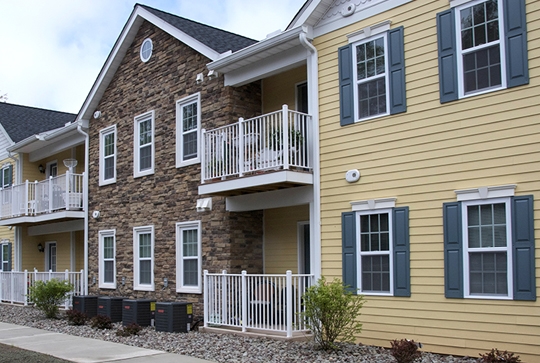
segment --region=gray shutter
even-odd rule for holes
[[[530,83],[529,82],[528,61],[526,17],[525,0],[507,0],[502,2],[503,6],[506,47],[507,86],[508,88]]]
[[[393,209],[393,232],[394,276],[394,296],[402,296],[407,297],[411,296],[410,283],[410,258],[409,235],[409,207],[402,207]]]
[[[356,212],[346,212],[342,214],[342,258],[343,280],[344,284],[348,286],[350,291],[357,293],[357,262],[356,239]]]
[[[388,31],[389,48],[389,68],[390,72],[389,76],[390,88],[390,114],[394,114],[406,112],[406,97],[405,74],[404,47],[404,26]]]
[[[463,298],[464,294],[463,281],[463,260],[462,229],[462,223],[461,202],[443,203],[443,214],[444,252],[445,296],[448,298]]]
[[[458,99],[457,57],[456,50],[456,42],[454,14],[453,8],[437,14],[437,30],[438,48],[439,70],[440,103],[444,103],[456,100]]]
[[[528,196],[512,197],[512,223],[513,241],[512,245],[513,251],[513,272],[514,300],[536,300],[535,259],[535,249],[533,207],[533,195]]]
[[[354,104],[353,81],[352,50],[352,45],[348,45],[343,47],[339,48],[338,55],[339,80],[340,102],[340,122],[341,126],[349,125],[354,123]]]

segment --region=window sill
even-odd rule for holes
[[[99,182],[99,186],[103,186],[113,184],[117,183],[116,182],[116,178],[115,178],[111,180],[105,180],[107,181],[100,180]]]
[[[99,286],[100,289],[116,289],[116,284],[110,284],[100,283]]]
[[[192,288],[183,287],[176,289],[176,292],[179,293],[198,294],[202,294],[202,289],[197,287],[198,288]]]
[[[154,291],[154,285],[135,285],[133,289],[137,291]]]

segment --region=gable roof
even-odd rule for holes
[[[0,123],[12,142],[16,143],[33,135],[62,127],[69,122],[75,121],[77,115],[75,114],[50,110],[7,103],[0,102]]]
[[[78,114],[78,119],[90,120],[103,94],[108,86],[143,22],[147,21],[213,61],[220,58],[221,54],[229,51],[233,52],[255,43],[257,41],[199,23],[140,4],[136,4],[130,16],[117,40]]]

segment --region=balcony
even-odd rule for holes
[[[312,119],[310,115],[290,110],[285,105],[281,110],[246,120],[241,118],[239,122],[212,130],[203,130],[202,137],[202,162],[200,194],[231,195],[303,185],[309,185],[313,183],[312,172],[312,149],[311,145],[312,125]]]
[[[10,225],[19,223],[36,222],[62,218],[84,218],[83,205],[83,174],[68,173],[41,181],[29,182],[28,180],[24,183],[5,188],[0,191],[0,225]]]

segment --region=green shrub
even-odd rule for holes
[[[360,314],[360,310],[365,302],[362,296],[355,295],[346,288],[339,278],[328,284],[323,276],[321,277],[316,285],[309,287],[303,297],[303,305],[304,309],[301,314],[307,325],[312,331],[315,341],[321,349],[328,350],[333,350],[337,349],[336,340],[344,342],[353,342],[356,334],[360,334],[362,325],[356,320]]]
[[[129,337],[127,336],[137,335],[142,329],[142,327],[135,323],[131,323],[126,326],[117,330],[116,335],[118,336]]]
[[[391,341],[391,353],[398,363],[412,363],[421,358],[421,353],[422,352],[418,351],[419,345],[412,340],[403,339]]]
[[[112,321],[110,317],[103,315],[96,315],[98,316],[94,316],[91,320],[91,327],[97,329],[112,329]]]
[[[44,312],[47,318],[57,318],[59,310],[58,306],[62,304],[66,298],[68,293],[73,290],[73,285],[66,281],[62,281],[58,279],[52,279],[46,282],[40,281],[35,281],[29,288],[29,292],[28,297],[30,302],[34,304],[36,308]]]
[[[521,362],[519,355],[515,356],[514,353],[509,352],[505,350],[502,352],[495,348],[489,352],[484,354],[480,354],[480,362],[485,363],[498,363],[502,362],[515,363]]]
[[[71,309],[67,311],[66,312],[67,319],[71,325],[79,326],[84,325],[88,319],[87,315],[85,313],[75,310]]]

